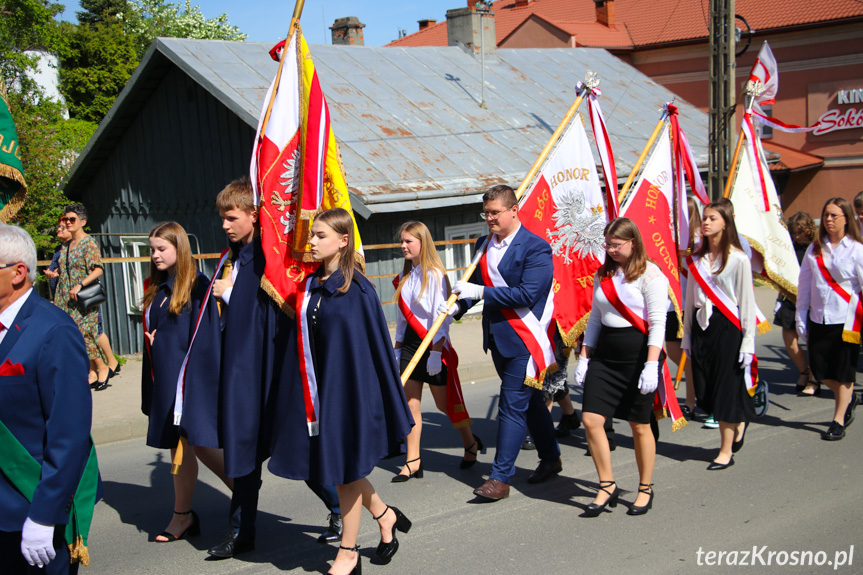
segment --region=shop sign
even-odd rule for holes
[[[820,116],[818,120],[819,127],[813,132],[813,135],[821,135],[841,130],[863,128],[863,107],[857,109],[852,107],[844,110],[834,108],[829,110]],[[837,91],[837,105],[859,104],[863,104],[863,89],[846,89]]]

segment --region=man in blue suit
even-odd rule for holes
[[[491,234],[484,260],[468,282],[458,281],[452,289],[460,298],[452,311],[457,317],[464,313],[480,299],[484,299],[483,318],[483,346],[485,351],[491,350],[493,362],[501,380],[497,450],[489,481],[473,491],[477,496],[494,501],[508,497],[510,477],[515,473],[515,462],[528,429],[534,439],[541,461],[535,472],[527,480],[531,483],[539,483],[560,472],[562,465],[552,420],[541,391],[541,381],[545,369],[554,369],[550,338],[540,329],[543,318],[550,319],[550,294],[553,278],[552,252],[548,243],[525,228],[519,222],[518,205],[514,190],[508,186],[500,185],[492,188],[483,195],[484,215]],[[531,369],[539,369],[541,373],[533,373]]]
[[[36,273],[36,248],[28,233],[17,227],[0,224],[0,363],[0,421],[10,433],[3,438],[0,483],[0,563],[3,573],[34,573],[63,574],[77,572],[78,563],[70,563],[70,554],[64,537],[65,525],[70,519],[71,504],[89,456],[92,401],[88,382],[89,362],[83,338],[74,321],[63,311],[42,299],[32,288]],[[21,466],[35,461],[42,469],[29,485],[35,484],[31,503],[15,485],[16,469],[11,469],[9,455],[21,447]]]

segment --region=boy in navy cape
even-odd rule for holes
[[[282,313],[272,299],[260,288],[265,262],[257,232],[258,213],[253,203],[253,193],[248,177],[232,182],[219,193],[216,202],[222,221],[222,225],[231,243],[231,258],[217,273],[218,279],[214,281],[213,294],[222,303],[220,320],[223,336],[220,396],[221,406],[220,434],[225,455],[225,474],[235,479],[230,509],[231,521],[235,529],[219,544],[207,550],[210,555],[219,558],[228,558],[254,549],[256,518],[263,462],[272,455],[270,447],[274,424],[275,379],[284,369],[293,370],[293,366],[283,365],[287,345],[294,332],[293,321]],[[338,541],[341,537],[341,515],[335,487],[306,482],[330,510],[330,527],[320,538],[319,542]]]

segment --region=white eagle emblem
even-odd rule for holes
[[[297,192],[299,185],[299,180],[297,177],[299,170],[300,151],[298,147],[289,159],[286,160],[283,165],[286,171],[281,174],[279,184],[286,188],[285,192],[292,196]]]
[[[563,257],[564,262],[568,264],[572,262],[571,255],[582,258],[591,255],[598,259],[602,258],[604,254],[603,242],[604,242],[603,232],[606,222],[603,212],[593,213],[587,208],[583,190],[579,187],[563,193],[556,200],[556,209],[553,215],[556,229],[547,231],[554,255]]]
[[[283,235],[287,236],[293,230],[295,226],[296,214],[292,212],[289,212],[280,217],[280,222],[284,227]]]

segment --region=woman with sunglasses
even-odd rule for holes
[[[828,430],[822,433],[822,439],[829,441],[841,440],[845,435],[845,428],[853,422],[855,408],[860,400],[853,390],[860,347],[860,328],[863,321],[863,310],[859,298],[863,283],[863,239],[855,223],[850,203],[842,197],[828,199],[822,210],[818,236],[806,251],[799,276],[796,316],[796,328],[800,339],[808,341],[810,366],[815,379],[824,383],[835,393],[835,408],[833,418]]]
[[[599,477],[599,491],[583,515],[587,517],[597,517],[608,507],[616,507],[621,490],[614,480],[609,446],[604,427],[606,420],[611,417],[628,420],[632,430],[639,476],[638,495],[626,514],[643,515],[651,509],[654,496],[651,482],[655,459],[656,443],[650,424],[655,392],[661,375],[662,353],[668,303],[668,282],[662,271],[648,256],[637,226],[629,218],[617,218],[608,224],[604,231],[607,254],[605,261],[595,274],[592,309],[575,374],[576,384],[584,386],[582,421],[585,427],[589,448]]]
[[[97,375],[97,381],[90,386],[97,391],[106,390],[111,372],[109,361],[113,362],[115,358],[108,358],[99,345],[99,306],[83,311],[77,302],[77,295],[80,290],[98,280],[104,273],[99,246],[91,236],[84,231],[87,220],[87,210],[82,204],[73,204],[65,207],[65,214],[61,220],[70,237],[59,259],[59,276],[54,303],[69,314],[75,321],[84,338],[89,358],[94,365]]]

